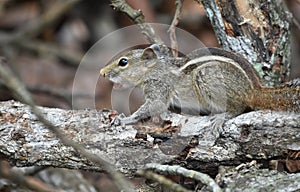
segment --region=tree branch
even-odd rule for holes
[[[30,110],[37,120],[38,120],[65,145],[72,148],[78,153],[89,161],[92,161],[96,165],[100,166],[101,165],[103,169],[109,173],[119,190],[122,190],[128,192],[133,191],[131,184],[118,172],[116,172],[114,166],[108,161],[106,159],[105,155],[100,156],[96,154],[91,153],[86,150],[84,146],[81,145],[69,138],[65,136],[61,130],[56,126],[47,118],[43,115],[41,110],[35,104],[30,94],[26,89],[24,84],[16,78],[10,69],[4,66],[4,59],[0,59],[0,75],[7,86],[14,95],[21,101],[29,105]]]
[[[0,42],[2,47],[11,46],[16,46],[35,51],[43,51],[54,55],[67,61],[74,66],[78,66],[80,62],[83,55],[79,53],[75,53],[69,50],[64,50],[63,48],[45,43],[34,40],[33,42],[32,37],[40,34],[45,28],[50,26],[63,16],[77,3],[81,0],[67,0],[65,1],[58,1],[52,5],[52,7],[38,18],[32,21],[11,33],[0,32]]]
[[[183,3],[183,0],[176,0],[175,6],[176,4],[176,10],[171,24],[168,30],[169,35],[170,37],[172,52],[174,57],[177,57],[178,55],[178,45],[176,36],[175,29],[178,24],[180,19],[180,15]]]
[[[204,172],[217,172],[218,165],[235,165],[255,159],[262,160],[285,158],[285,154],[289,145],[299,144],[300,136],[300,114],[291,114],[282,112],[260,111],[252,112],[241,115],[226,122],[223,127],[220,137],[213,141],[214,145],[209,142],[204,142],[213,123],[209,116],[197,117],[191,117],[174,114],[170,121],[173,122],[170,128],[173,132],[172,136],[158,146],[155,141],[162,138],[157,134],[153,134],[153,128],[148,130],[142,125],[119,127],[110,127],[111,111],[98,111],[91,110],[69,111],[60,109],[40,108],[48,119],[68,137],[86,147],[91,153],[108,157],[109,161],[116,166],[116,169],[132,177],[136,170],[143,167],[146,163],[179,164]],[[26,105],[13,101],[1,102],[0,109],[0,154],[13,164],[19,166],[32,166],[30,165],[61,167],[75,169],[83,169],[97,171],[102,171],[103,169],[79,154],[72,148],[64,144],[42,125]],[[191,146],[190,143],[194,138],[198,139],[196,146]],[[173,150],[171,154],[168,146]]]
[[[133,9],[130,5],[129,6],[125,0],[111,0],[111,4],[113,7],[113,8],[126,14],[131,21],[139,28],[142,34],[146,37],[149,42],[149,43],[153,44],[164,45],[164,43],[158,35],[156,35],[154,30],[150,24],[148,23],[146,23],[144,16],[141,10],[137,10]],[[166,53],[171,55],[171,53],[167,47],[166,46],[162,46],[162,51]]]
[[[37,35],[46,27],[47,27],[55,22],[56,20],[62,16],[69,10],[78,2],[81,0],[67,0],[63,2],[59,1],[53,4],[53,6],[39,18],[31,23],[25,25],[14,34],[14,41],[21,41],[25,38],[29,38]]]

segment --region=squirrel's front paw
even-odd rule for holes
[[[117,126],[120,125],[121,125],[121,120],[125,118],[125,115],[122,113],[114,117],[110,124],[113,125]]]
[[[121,114],[117,116],[114,116],[116,117],[112,120],[111,125],[115,125],[116,126],[120,125],[124,126],[130,124],[136,123],[138,120],[135,118],[131,116],[127,117],[122,113],[123,114]]]

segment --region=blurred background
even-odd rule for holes
[[[73,83],[76,71],[84,54],[100,39],[106,35],[118,29],[132,24],[127,17],[127,16],[112,9],[110,5],[110,1],[105,0],[101,1],[94,0],[84,1],[79,1],[65,5],[67,1],[53,0],[0,0],[0,56],[5,57],[8,61],[8,63],[34,96],[35,100],[39,105],[53,107],[68,109],[72,108],[72,91]],[[219,46],[205,13],[203,7],[193,1],[184,1],[184,5],[182,10],[181,20],[178,26],[194,35],[208,47],[217,47]],[[91,89],[95,89],[95,99],[84,93],[84,90],[77,89],[73,96],[80,102],[81,107],[88,106],[89,100],[95,100],[95,105],[97,109],[106,108],[111,108],[110,99],[110,92],[112,85],[109,81],[101,79],[97,82],[96,89],[94,84],[89,77],[90,72],[97,75],[102,65],[101,57],[96,59],[100,66],[91,70],[87,69],[85,78],[79,81],[82,87],[91,86]],[[128,0],[128,2],[132,7],[142,10],[145,16],[147,22],[170,24],[172,20],[175,9],[175,1],[167,0],[148,1]],[[300,76],[299,61],[300,57],[299,50],[300,34],[299,30],[300,12],[300,5],[299,1],[291,0],[286,0],[287,4],[294,17],[293,31],[292,68],[292,78]],[[6,90],[0,77],[0,100],[6,100],[13,99],[13,96]],[[117,44],[119,40],[116,38],[113,44]],[[118,53],[109,53],[113,55]]]
[[[93,100],[97,109],[111,108],[111,95],[112,83],[101,78],[95,83],[90,76],[99,76],[99,70],[105,64],[101,56],[97,58],[96,67],[82,69],[84,75],[78,83],[76,91],[72,93],[72,89],[77,69],[84,55],[98,40],[116,30],[132,24],[127,16],[112,9],[110,1],[102,0],[75,1],[47,0],[0,0],[0,56],[7,58],[7,63],[24,83],[32,94],[38,105],[68,109],[72,109],[72,94],[81,107],[89,107],[90,101]],[[202,6],[191,0],[184,2],[179,27],[193,34],[208,47],[219,47],[218,43]],[[142,10],[147,22],[171,24],[175,10],[175,2],[170,0],[158,0],[154,1],[146,0],[128,0],[127,2],[134,8]],[[291,78],[300,77],[300,6],[299,0],[286,0],[289,9],[293,15],[292,36],[292,63]],[[106,191],[112,191],[112,187],[104,175],[89,173],[84,175],[90,180],[94,180],[96,188]],[[0,77],[0,101],[14,99],[13,95],[6,89]],[[95,97],[86,94],[84,89],[79,87],[95,90]],[[114,39],[112,44],[117,45],[120,39]],[[138,107],[139,103],[136,103],[133,109]],[[112,55],[118,54],[113,52],[107,54]],[[135,97],[139,97],[141,102],[141,98],[138,93]]]

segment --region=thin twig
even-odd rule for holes
[[[5,63],[4,59],[0,59],[0,75],[8,88],[12,91],[19,100],[30,106],[32,112],[36,115],[40,122],[42,122],[48,129],[54,133],[56,137],[60,139],[61,142],[68,146],[72,147],[82,155],[91,161],[97,164],[102,166],[111,176],[119,189],[125,191],[133,191],[133,187],[131,185],[120,173],[116,172],[114,166],[110,163],[103,157],[98,156],[100,155],[93,154],[89,152],[81,145],[73,141],[68,138],[55,126],[47,119],[44,116],[39,108],[35,104],[30,94],[26,89],[23,83],[17,79],[10,69],[6,67],[2,64]]]
[[[38,51],[44,51],[56,55],[56,56],[65,60],[77,67],[79,64],[83,55],[81,54],[76,54],[58,47],[51,45],[39,42],[40,41],[32,41],[31,38],[39,34],[47,27],[53,24],[75,5],[81,0],[67,0],[65,1],[57,1],[50,9],[35,20],[32,21],[20,28],[14,33],[10,33],[0,32],[0,41],[2,46],[5,46],[7,44],[11,44],[23,47],[31,50]]]
[[[52,55],[54,55],[59,58],[62,59],[68,63],[66,64],[72,65],[70,66],[78,67],[84,55],[82,53],[78,53],[58,46],[53,44],[47,43],[41,41],[28,39],[23,39],[22,41],[18,42],[18,44],[17,45],[24,49],[40,53],[46,53]],[[83,67],[86,67],[84,64]]]
[[[41,54],[46,53],[50,55],[52,55],[67,62],[64,64],[69,65],[74,67],[78,67],[81,62],[84,55],[83,53],[70,50],[66,49],[63,47],[53,44],[40,41],[36,40],[28,39],[25,38],[17,42],[14,42],[15,40],[13,36],[6,34],[0,32],[0,41],[2,44],[1,46],[7,45],[5,44],[13,42],[13,46],[19,47],[26,50],[31,51],[38,54],[43,53]],[[91,68],[90,65],[82,65],[81,67],[85,68],[86,69]],[[90,63],[93,61],[84,61]]]
[[[213,192],[222,192],[221,188],[218,185],[209,175],[192,170],[189,170],[184,168],[177,165],[172,166],[168,165],[164,165],[152,163],[146,165],[146,169],[150,169],[163,174],[175,175],[179,175],[184,177],[193,179],[202,183],[210,187]]]
[[[176,192],[191,192],[191,191],[186,189],[180,185],[160,175],[148,170],[144,170],[142,169],[137,171],[137,174],[144,177],[148,179],[150,179],[159,183],[160,184],[164,185],[166,187],[171,191]]]
[[[78,2],[81,0],[66,0],[64,1],[57,1],[53,4],[51,8],[40,17],[36,20],[35,20],[18,30],[15,36],[14,40],[17,41],[21,40],[25,38],[29,38],[37,35],[46,27],[47,27],[52,24],[60,18]]]
[[[38,93],[50,95],[55,97],[63,99],[68,105],[70,107],[72,107],[72,93],[69,91],[64,90],[66,89],[55,88],[50,86],[44,85],[43,86],[33,87],[34,86],[28,87],[28,89],[31,93],[35,93],[38,94]]]
[[[0,177],[8,180],[13,182],[13,183],[19,185],[17,186],[22,187],[33,190],[34,191],[45,191],[43,192],[50,191],[60,191],[59,189],[55,189],[51,186],[47,184],[46,184],[39,180],[30,176],[27,176],[23,174],[20,172],[13,171],[13,170],[8,168],[4,161],[3,161],[1,162],[0,163]]]
[[[72,98],[80,98],[93,99],[90,95],[83,93],[71,93],[71,92],[64,89],[52,87],[47,85],[44,85],[40,86],[28,86],[27,88],[31,93],[36,94],[46,94],[46,95],[62,99],[67,103],[69,107],[74,107],[72,102]],[[5,85],[5,84],[0,78],[0,90],[9,91]],[[95,96],[101,97],[101,95],[97,95]]]
[[[183,0],[176,0],[175,6],[176,4],[176,10],[171,24],[168,30],[168,32],[170,36],[171,45],[173,56],[176,57],[178,56],[178,45],[175,31],[176,27],[178,24],[180,19],[180,15],[183,3]]]
[[[126,14],[131,21],[135,24],[137,25],[137,26],[147,38],[150,43],[158,44],[160,45],[164,44],[162,40],[156,35],[154,30],[149,24],[145,22],[145,19],[143,14],[141,10],[136,10],[127,4],[125,0],[111,0],[111,4],[113,7],[113,8]]]

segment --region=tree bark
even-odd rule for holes
[[[277,85],[288,80],[290,67],[291,37],[291,15],[287,10],[283,1],[246,0],[234,0],[230,1],[226,0],[201,0],[206,10],[207,15],[215,32],[217,38],[221,46],[225,49],[241,54],[250,61],[259,73],[266,85]]]
[[[226,121],[219,133],[220,137],[211,137],[211,129],[214,125],[215,117],[206,116],[202,117],[185,116],[174,114],[166,122],[170,123],[164,128],[150,128],[144,124],[139,124],[131,126],[110,126],[112,111],[99,111],[89,110],[69,111],[60,109],[42,108],[47,118],[64,132],[66,136],[83,145],[92,152],[100,155],[114,164],[116,169],[129,176],[133,176],[136,170],[143,167],[147,163],[175,164],[212,174],[217,174],[218,165],[237,165],[241,163],[256,160],[266,163],[271,159],[285,159],[290,146],[300,146],[300,114],[295,114],[283,112],[259,111],[247,113]],[[0,109],[0,154],[12,164],[18,166],[47,166],[98,171],[102,171],[101,167],[95,165],[75,152],[71,147],[65,146],[48,131],[36,118],[27,106],[15,101],[1,102]]]

